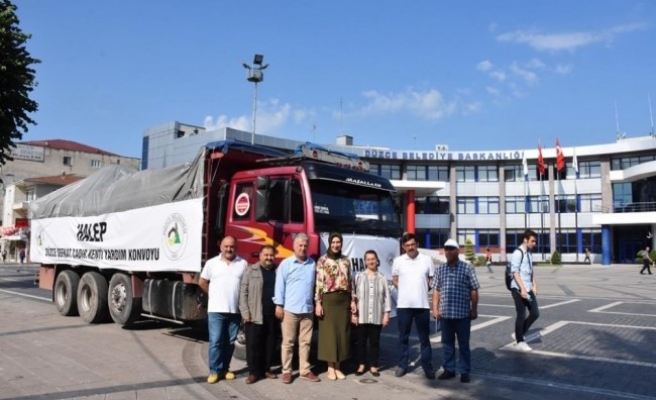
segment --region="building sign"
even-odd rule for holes
[[[27,218],[16,218],[15,223],[15,227],[18,228],[26,228],[29,226]]]
[[[476,161],[501,160],[522,160],[522,153],[518,151],[485,151],[471,152],[427,151],[376,150],[366,149],[362,157],[395,160],[424,160],[429,161],[472,160]]]
[[[15,159],[25,160],[32,161],[44,162],[45,158],[45,148],[41,147],[22,144],[17,144],[16,147],[11,150],[11,156]]]

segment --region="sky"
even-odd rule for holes
[[[65,139],[80,142],[125,156],[140,157],[143,131],[173,121],[212,128],[228,127],[252,131],[254,84],[249,82],[243,63],[252,64],[255,53],[264,55],[264,81],[257,85],[256,133],[321,143],[334,143],[339,135],[352,135],[355,145],[411,150],[434,150],[436,145],[447,145],[450,151],[536,149],[538,142],[549,149],[558,137],[563,148],[615,142],[618,132],[632,138],[651,133],[650,101],[656,111],[656,2],[624,0],[517,0],[313,1],[117,0],[102,2],[83,0],[15,0],[21,30],[32,35],[25,48],[42,63],[35,66],[38,84],[31,96],[40,105],[33,117],[36,122],[22,140]]]

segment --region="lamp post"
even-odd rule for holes
[[[258,83],[262,82],[264,78],[262,71],[268,67],[268,63],[263,65],[263,55],[259,54],[255,54],[253,61],[253,66],[251,66],[246,63],[242,63],[243,67],[248,70],[247,81],[254,83],[253,108],[253,120],[251,140],[251,144],[254,144],[254,140],[256,129],[257,98],[257,93]]]

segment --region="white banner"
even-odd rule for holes
[[[93,266],[100,268],[110,268],[128,271],[170,271],[201,272],[201,244],[203,220],[202,199],[188,200],[114,213],[90,217],[72,217],[50,218],[31,221],[30,259],[34,262],[48,264],[63,264]]]
[[[359,272],[365,270],[364,255],[367,250],[374,250],[377,254],[380,261],[379,272],[383,274],[387,280],[390,291],[392,307],[391,317],[396,317],[397,290],[392,283],[392,266],[395,257],[399,256],[400,252],[400,246],[398,238],[391,238],[352,234],[343,234],[342,254],[348,257],[351,260],[353,277]],[[320,234],[321,240],[321,254],[325,254],[328,247],[328,243],[329,233],[324,232]]]

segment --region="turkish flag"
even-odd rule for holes
[[[538,144],[538,170],[540,177],[544,176],[545,172],[545,165],[542,153],[542,149],[540,144]]]
[[[564,169],[566,165],[564,156],[558,138],[556,140],[556,168],[558,172],[560,172]]]

